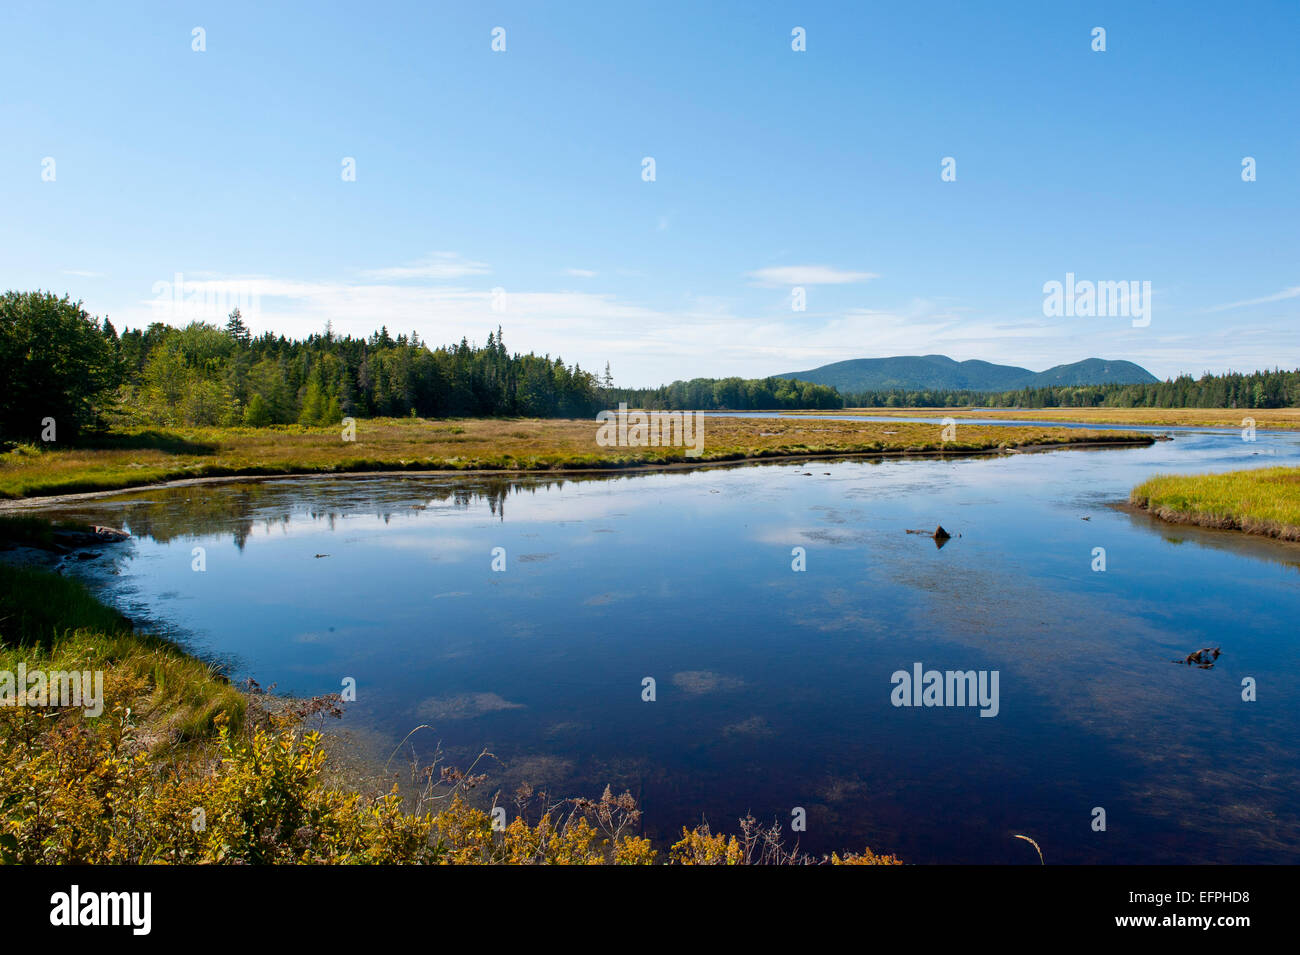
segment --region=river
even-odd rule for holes
[[[47,508],[46,514],[127,528],[134,539],[74,568],[126,613],[278,691],[311,696],[357,685],[342,725],[381,759],[419,724],[407,746],[426,759],[436,742],[462,768],[486,747],[487,789],[511,793],[524,781],[557,797],[629,788],[644,808],[646,833],[668,841],[702,819],[729,833],[747,811],[764,822],[807,819],[798,841],[813,852],[871,847],[916,862],[1038,863],[1022,833],[1038,841],[1049,863],[1300,862],[1300,653],[1300,546],[1164,524],[1119,508],[1132,486],[1156,472],[1197,472],[1300,462],[1300,434],[1161,428],[1175,439],[1148,447],[968,458],[801,461],[586,477],[355,476],[294,478],[145,490]],[[920,669],[997,676],[994,705],[899,706],[895,674]],[[1172,663],[1203,646],[1223,649],[1210,670]],[[942,547],[919,533],[941,524],[954,536]],[[1254,681],[1256,700],[1243,700],[1243,681]]]

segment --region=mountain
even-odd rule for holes
[[[1095,358],[1089,358],[1075,363],[1055,366],[1034,376],[1031,387],[1054,385],[1132,384],[1156,383],[1158,379],[1139,365],[1126,361],[1111,361]]]
[[[1140,366],[1128,361],[1114,361],[1092,358],[1069,364],[1059,365],[1037,373],[1029,369],[977,360],[957,361],[942,355],[926,355],[840,361],[806,371],[781,374],[774,377],[800,380],[835,387],[842,393],[882,390],[963,390],[997,392],[1052,385],[1075,385],[1153,383],[1159,380]]]

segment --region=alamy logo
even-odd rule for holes
[[[260,296],[255,283],[242,280],[188,280],[178,271],[170,282],[163,280],[151,285],[154,298],[151,304],[155,312],[155,320],[179,322],[223,320],[233,309],[238,309],[245,318],[257,319],[260,309]]]
[[[1151,320],[1151,281],[1076,281],[1074,273],[1068,272],[1063,283],[1055,280],[1044,283],[1042,290],[1044,294],[1043,313],[1045,317],[1126,317],[1132,319],[1132,327],[1148,327]]]
[[[56,892],[50,898],[51,905],[50,922],[52,926],[130,926],[136,936],[148,935],[151,930],[151,892],[81,892],[78,885],[73,884],[68,892]]]
[[[99,717],[103,711],[103,671],[27,671],[26,664],[20,662],[16,671],[0,670],[0,706],[82,707],[85,717]]]
[[[925,670],[920,662],[915,662],[911,672],[903,670],[895,671],[890,678],[894,688],[890,696],[894,707],[926,706],[979,706],[981,717],[995,717],[999,711],[999,671],[951,671]]]
[[[663,447],[679,446],[688,448],[685,453],[689,457],[697,457],[703,452],[704,434],[704,415],[699,412],[629,412],[624,401],[616,412],[603,410],[595,417],[600,426],[597,430],[597,444],[601,447]]]

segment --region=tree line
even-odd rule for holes
[[[415,333],[392,336],[385,326],[368,337],[338,336],[329,329],[298,341],[268,332],[254,338],[236,309],[223,328],[197,322],[180,329],[156,323],[145,329],[125,330],[117,340],[122,376],[119,398],[122,410],[136,420],[163,425],[208,425],[333,424],[345,417],[471,417],[484,416],[573,417],[592,415],[603,405],[595,375],[555,357],[508,352],[499,327],[481,347],[464,340],[453,346],[430,348]]]
[[[1272,408],[1300,406],[1300,369],[1179,377],[1158,383],[1043,387],[996,393],[959,390],[891,390],[841,394],[832,387],[787,379],[699,378],[646,389],[615,388],[608,364],[601,376],[548,355],[509,353],[499,326],[481,347],[467,342],[431,348],[415,334],[391,336],[386,326],[368,337],[337,336],[328,328],[299,341],[268,332],[253,337],[237,308],[222,327],[199,321],[180,328],[158,323],[119,334],[108,319],[98,320],[65,294],[9,291],[0,300],[0,439],[37,438],[52,421],[64,435],[102,426],[108,421],[165,426],[265,426],[275,424],[328,425],[349,417],[586,417],[621,403],[652,410],[835,410],[845,407],[963,407]]]
[[[601,376],[547,355],[510,353],[499,326],[481,347],[462,339],[457,345],[431,347],[415,333],[392,336],[385,326],[368,337],[338,336],[329,329],[300,340],[267,332],[254,337],[237,308],[223,326],[197,321],[179,329],[159,322],[119,333],[108,319],[93,318],[78,302],[48,292],[9,292],[0,297],[0,372],[6,385],[0,394],[0,439],[38,438],[44,421],[53,420],[65,436],[110,423],[167,426],[266,426],[276,424],[329,425],[348,417],[588,417],[625,399],[637,404],[652,391],[615,390],[608,364]],[[666,395],[656,407],[754,409],[840,407],[834,389],[772,379],[756,382],[726,378],[723,382],[679,382],[653,392]]]
[[[834,410],[844,407],[844,399],[833,387],[784,378],[746,379],[731,377],[722,379],[699,378],[670,384],[651,389],[608,389],[609,400],[614,403],[625,402],[631,407],[652,410],[757,410],[802,409]]]
[[[1249,373],[1204,374],[1199,378],[1183,375],[1157,383],[1035,387],[997,393],[965,390],[876,390],[845,394],[844,399],[848,407],[908,408],[937,407],[1035,408],[1107,407],[1124,408],[1214,408],[1237,409],[1296,407],[1300,405],[1300,371],[1274,370]]]

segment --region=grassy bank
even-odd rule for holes
[[[1254,419],[1256,429],[1300,430],[1300,408],[1260,409],[1144,408],[1054,408],[1040,409],[1006,408],[977,409],[965,408],[855,408],[844,410],[849,415],[897,417],[951,417],[957,419],[998,419],[1122,425],[1127,426],[1244,428],[1243,419]]]
[[[725,418],[708,418],[701,456],[690,459],[682,447],[599,447],[594,421],[469,419],[458,420],[378,419],[357,421],[355,441],[343,441],[340,428],[303,428],[140,430],[116,432],[74,447],[22,445],[0,456],[0,498],[11,498],[130,488],[169,480],[224,476],[412,470],[552,470],[607,469],[818,454],[906,453],[972,453],[1013,446],[1063,445],[1104,441],[1146,443],[1145,436],[1038,427],[1011,428],[961,427],[955,441],[944,443],[939,428],[931,424]]]
[[[629,795],[553,801],[515,799],[515,819],[501,831],[493,826],[490,800],[469,798],[472,790],[486,791],[485,777],[434,766],[421,768],[415,802],[393,790],[362,793],[330,781],[320,734],[304,729],[308,720],[337,706],[334,701],[277,701],[276,706],[233,688],[221,674],[168,641],[135,632],[117,612],[98,601],[79,583],[47,570],[15,567],[0,560],[0,863],[40,864],[257,863],[620,864],[731,864],[820,861],[842,864],[897,864],[896,858],[865,852],[812,860],[786,849],[751,820],[743,820],[739,836],[712,833],[705,824],[686,831],[665,853],[638,834],[639,812]],[[103,674],[99,705],[51,698],[54,676],[42,687],[17,682],[21,672]],[[31,530],[0,518],[0,540],[8,528],[28,543]]]
[[[0,672],[14,673],[22,662],[29,671],[104,671],[107,693],[130,707],[151,748],[164,748],[211,736],[219,720],[238,728],[245,713],[245,697],[207,665],[167,640],[136,632],[121,614],[97,600],[78,582],[39,568],[13,567],[0,563]],[[15,522],[6,519],[0,529],[0,538],[11,534]]]
[[[1183,476],[1157,476],[1133,489],[1130,496],[1131,503],[1167,521],[1236,530],[1288,540],[1300,540],[1300,468],[1275,467],[1255,470]]]

